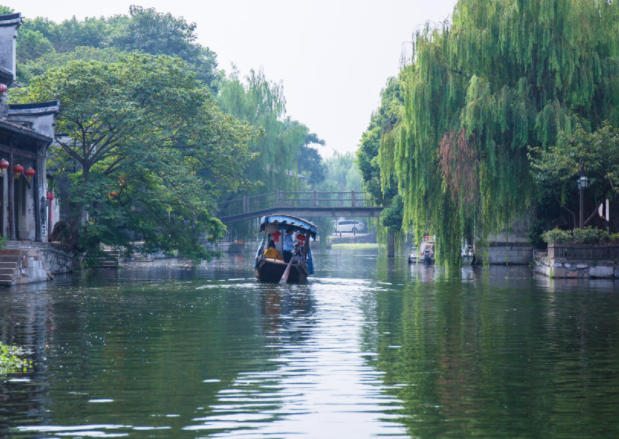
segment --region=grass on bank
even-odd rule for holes
[[[345,249],[360,250],[375,249],[379,248],[377,243],[341,243],[339,244],[332,244],[332,249]]]
[[[0,375],[21,372],[19,371],[26,372],[32,365],[32,361],[22,358],[30,353],[26,350],[19,347],[5,345],[0,341]]]

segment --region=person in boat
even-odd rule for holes
[[[285,235],[282,249],[283,251],[283,258],[284,262],[288,263],[292,257],[294,249],[293,236],[294,228],[288,228]]]
[[[264,256],[267,258],[277,259],[281,260],[282,258],[280,253],[276,248],[274,241],[269,241],[267,250],[264,252]]]

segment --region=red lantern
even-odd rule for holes
[[[28,182],[30,182],[32,178],[36,173],[36,171],[31,167],[28,168],[28,169],[24,171],[24,174],[27,178]]]
[[[0,177],[2,177],[4,176],[4,172],[9,166],[9,162],[4,159],[3,159],[1,160],[0,161]]]
[[[302,234],[300,234],[296,236],[296,239],[300,241],[301,243],[302,244],[303,244],[306,238],[306,236]]]
[[[53,201],[55,197],[53,193],[53,192],[48,191],[46,195],[46,198],[51,201]]]
[[[271,235],[273,237],[274,241],[274,242],[278,242],[279,240],[280,235],[281,237],[281,232],[277,231]]]
[[[5,84],[1,83],[0,84],[0,94],[5,92],[9,89],[8,88]]]
[[[15,178],[18,179],[20,175],[20,174],[24,172],[24,168],[21,165],[17,164],[19,165],[14,166],[13,171],[15,174]]]

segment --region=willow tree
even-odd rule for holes
[[[299,146],[305,143],[305,131],[297,128],[305,126],[299,125],[293,127],[285,123],[286,104],[281,83],[274,83],[267,80],[262,71],[256,72],[252,70],[247,78],[246,83],[242,82],[235,71],[222,83],[219,98],[220,105],[225,111],[257,128],[261,129],[263,134],[252,146],[252,151],[256,157],[254,163],[246,169],[246,177],[253,182],[260,183],[260,187],[256,188],[255,192],[269,192],[277,189],[288,190],[295,190],[298,184],[297,169],[297,154]]]
[[[593,131],[606,119],[617,124],[619,97],[619,9],[616,1],[574,0],[460,0],[453,11],[452,21],[437,28],[427,26],[414,35],[412,63],[400,73],[405,85],[405,112],[400,124],[392,128],[393,146],[381,145],[379,160],[383,182],[395,172],[404,202],[404,223],[412,226],[418,241],[426,230],[438,236],[438,260],[450,266],[458,266],[461,238],[469,231],[474,231],[478,241],[504,229],[519,215],[524,213],[534,200],[534,186],[527,157],[527,146],[539,146],[543,149],[555,143],[558,131],[569,131],[576,121]]]

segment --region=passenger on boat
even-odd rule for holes
[[[283,251],[283,259],[285,263],[289,262],[292,256],[294,248],[293,239],[292,235],[295,229],[292,228],[287,228],[282,249]]]
[[[274,241],[269,241],[268,247],[266,251],[264,252],[264,256],[267,258],[277,259],[281,260],[282,258],[280,253],[276,248]]]

